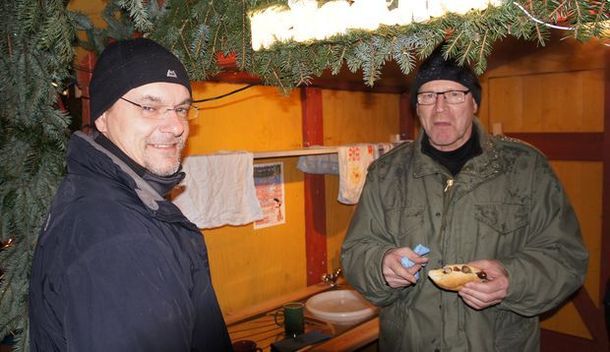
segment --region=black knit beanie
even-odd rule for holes
[[[411,104],[414,109],[417,103],[417,94],[421,86],[427,82],[435,80],[448,80],[457,82],[468,88],[476,101],[480,106],[481,96],[481,88],[477,75],[467,66],[460,66],[454,59],[450,58],[446,60],[443,56],[442,51],[442,45],[439,45],[427,59],[422,63],[416,76],[411,91]]]
[[[131,40],[117,41],[107,46],[100,56],[95,66],[89,88],[90,96],[91,124],[94,125],[95,120],[107,110],[126,93],[132,89],[149,83],[162,82],[176,83],[185,86],[191,94],[191,87],[188,75],[183,65],[177,57],[158,43],[146,38],[140,38]]]

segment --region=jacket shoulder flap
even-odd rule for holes
[[[547,159],[546,155],[539,149],[533,145],[527,142],[513,137],[502,135],[492,137],[496,143],[497,143],[501,146],[512,149],[517,150],[524,152],[528,154],[534,154],[540,156],[545,159]]]

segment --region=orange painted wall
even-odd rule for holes
[[[252,224],[241,226],[229,226],[203,231],[208,248],[213,281],[223,311],[233,311],[305,286],[305,280],[303,175],[296,170],[296,159],[273,159],[284,163],[286,224],[255,230]],[[205,154],[225,150],[260,151],[301,148],[301,109],[298,91],[294,91],[290,96],[282,96],[274,87],[254,87],[234,95],[215,101],[198,104],[201,109],[200,117],[191,124],[191,134],[187,148],[186,155]],[[199,82],[193,85],[194,100],[220,95],[239,88],[243,85]],[[268,162],[268,159],[255,162]]]
[[[357,92],[337,91],[323,90],[324,140],[325,145],[337,145],[367,142],[389,142],[391,134],[397,134],[399,130],[399,94],[376,94]],[[345,205],[338,202],[339,180],[337,176],[325,176],[327,219],[327,265],[329,273],[340,266],[340,249],[355,206]]]
[[[303,173],[296,169],[297,157],[259,160],[255,163],[284,161],[286,224],[255,230],[251,224],[237,227],[229,226],[203,231],[208,248],[214,285],[222,308],[226,312],[235,311],[306,286],[306,274]],[[301,148],[302,135],[301,122],[301,103],[298,89],[289,96],[282,96],[274,87],[254,87],[229,97],[199,105],[201,109],[200,118],[191,124],[192,131],[187,148],[187,155],[204,154],[224,150],[268,151]],[[391,94],[373,94],[339,91],[323,91],[325,145],[333,145],[362,142],[387,142],[391,133],[398,133],[398,96]],[[338,189],[338,176],[326,176],[327,198],[328,266],[330,270],[339,266],[338,252],[354,207],[339,204],[336,200]],[[194,100],[219,95],[242,86],[234,84],[197,82],[194,86]]]

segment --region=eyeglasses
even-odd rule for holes
[[[162,120],[166,118],[168,112],[173,111],[182,119],[187,120],[192,120],[197,118],[199,113],[199,109],[192,105],[188,104],[172,107],[165,105],[154,105],[156,104],[145,105],[136,103],[121,96],[121,99],[139,108],[141,113],[142,117],[150,119],[158,120]]]
[[[432,105],[436,103],[438,94],[443,96],[447,104],[459,104],[465,102],[465,97],[471,90],[463,90],[465,91],[457,90],[447,90],[449,91],[435,92],[419,92],[417,95],[417,103],[421,105]]]

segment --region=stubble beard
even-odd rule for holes
[[[162,162],[159,162],[158,158],[147,158],[145,168],[155,175],[164,177],[173,175],[179,170],[181,163],[182,157],[181,159],[182,154],[185,144],[185,138],[179,138],[176,150],[173,155],[162,158]]]

